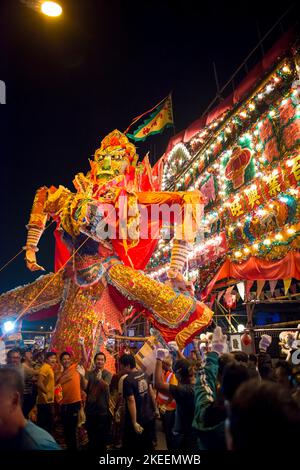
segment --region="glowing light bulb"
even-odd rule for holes
[[[265,215],[267,211],[264,209],[260,209],[257,211],[257,215],[262,216],[264,216]]]
[[[4,321],[3,328],[5,333],[7,333],[13,331],[15,327],[15,323],[11,321],[6,321],[5,323]]]
[[[236,258],[240,258],[242,255],[241,251],[235,251],[234,255]]]
[[[289,228],[288,227],[287,232],[289,235],[293,235],[295,233],[295,229],[293,228]]]
[[[280,233],[278,233],[275,235],[275,239],[278,240],[282,240],[283,238],[282,234]]]
[[[250,250],[248,247],[245,247],[243,251],[244,251],[245,254],[247,254],[251,251]]]
[[[57,17],[61,15],[62,13],[62,8],[58,3],[50,1],[46,1],[42,3],[41,8],[42,13],[48,16],[53,17]]]
[[[262,242],[267,246],[269,246],[271,244],[271,240],[270,239],[266,239]]]
[[[259,246],[256,242],[255,244],[252,245],[252,247],[254,250],[258,250]]]

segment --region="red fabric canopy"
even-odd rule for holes
[[[273,280],[293,278],[300,280],[300,253],[291,251],[283,259],[279,260],[268,261],[264,259],[260,259],[255,257],[251,257],[243,263],[234,263],[228,259],[227,259],[218,272],[208,285],[202,295],[204,299],[211,291],[217,281],[226,278],[231,278],[239,280]]]

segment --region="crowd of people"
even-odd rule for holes
[[[159,419],[165,436],[166,447],[170,452],[193,453],[203,450],[256,450],[274,447],[291,448],[296,445],[300,431],[300,371],[293,369],[290,362],[280,359],[274,363],[267,351],[271,341],[271,336],[263,335],[259,344],[259,353],[248,355],[242,351],[228,352],[227,338],[220,327],[216,327],[209,342],[194,341],[194,349],[186,358],[173,342],[166,348],[156,348],[155,372],[150,376],[137,367],[134,355],[127,351],[117,358],[117,373],[113,376],[105,367],[106,357],[104,352],[98,352],[95,356],[92,370],[87,369],[84,342],[80,339],[82,358],[79,364],[74,362],[70,350],[58,355],[52,351],[34,354],[29,350],[10,349],[7,354],[7,364],[0,367],[0,450],[71,450],[88,449],[101,454],[108,451],[125,451],[133,454],[153,451],[160,448],[157,439],[156,427]],[[63,431],[63,439],[58,438],[59,426]]]

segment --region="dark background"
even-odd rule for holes
[[[72,179],[77,172],[89,170],[88,161],[104,136],[116,127],[123,132],[134,117],[152,107],[172,90],[176,133],[185,128],[202,114],[216,93],[212,62],[216,63],[219,81],[222,86],[258,42],[259,34],[264,35],[293,2],[247,1],[236,3],[228,2],[172,1],[62,0],[64,15],[57,19],[50,19],[26,7],[18,0],[0,0],[0,79],[6,82],[7,104],[0,106],[1,204],[1,242],[0,267],[18,252],[25,243],[27,222],[36,189],[43,185],[65,185],[72,190]],[[22,254],[0,273],[0,292],[31,281],[39,275],[26,270]],[[151,137],[137,147],[141,158],[149,150],[152,164],[162,155],[174,131],[168,128],[162,135]],[[53,269],[54,242],[50,229],[41,240],[38,260],[48,271]],[[265,52],[292,22],[296,12],[287,15],[264,43]],[[249,61],[249,67],[262,58],[261,48]]]

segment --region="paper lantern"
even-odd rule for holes
[[[241,341],[244,346],[247,346],[251,344],[252,343],[252,339],[248,332],[245,332],[241,337]]]
[[[228,293],[224,295],[224,304],[226,308],[228,308],[232,309],[236,308],[236,296],[237,295]]]
[[[225,168],[225,176],[228,180],[232,181],[233,188],[236,189],[244,184],[244,177],[245,171],[250,162],[251,158],[251,151],[248,149],[243,149],[239,146],[234,149],[231,157]]]

